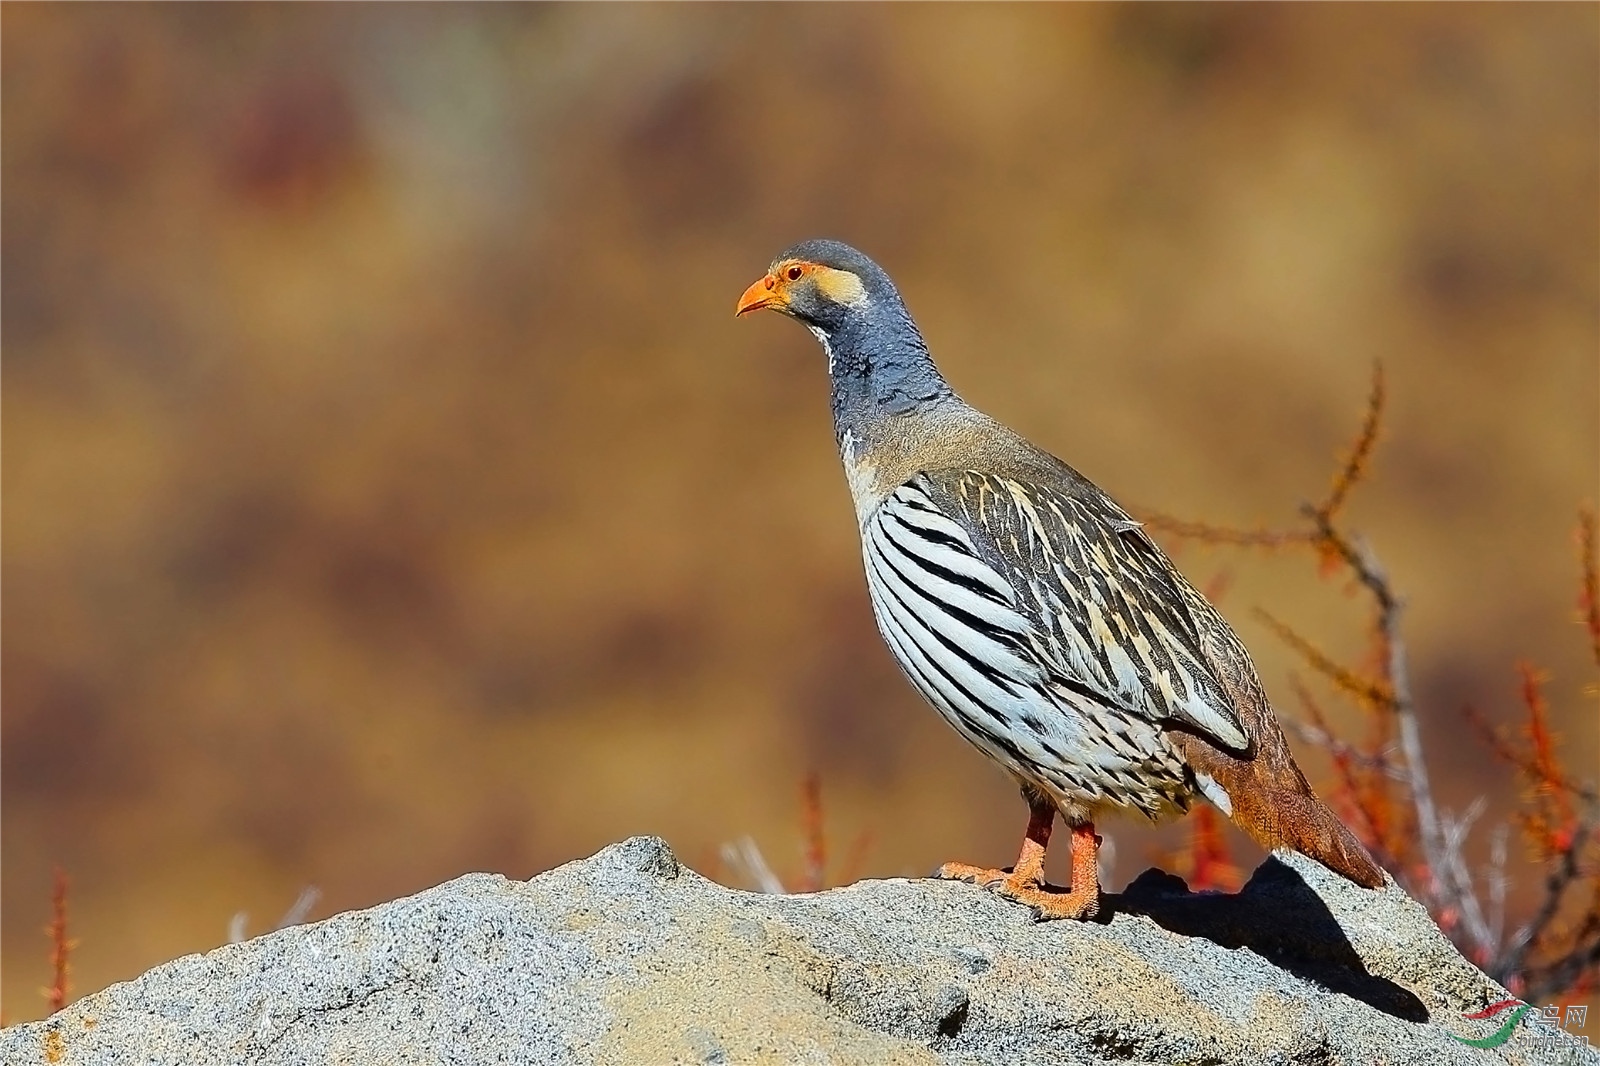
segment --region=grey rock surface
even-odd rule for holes
[[[1507,994],[1461,957],[1418,905],[1397,889],[1366,892],[1294,854],[1267,861],[1238,896],[1188,894],[1179,880],[1151,871],[1109,902],[1113,917],[1099,924],[1034,923],[1029,912],[971,885],[919,880],[872,881],[812,895],[778,896],[732,891],[684,869],[657,838],[635,838],[522,883],[475,873],[412,897],[177,960],[74,1003],[51,1018],[0,1030],[0,1061],[8,1066],[230,1063],[294,1064],[664,1063],[1257,1064],[1428,1064],[1600,1062],[1574,1040],[1536,1046],[1524,1031],[1494,1051],[1468,1047],[1453,1036],[1483,1038],[1499,1022],[1462,1019]]]

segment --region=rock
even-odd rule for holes
[[[1109,900],[1109,921],[1034,923],[1029,912],[971,885],[920,880],[871,881],[807,896],[760,895],[723,888],[681,867],[660,839],[635,838],[522,883],[475,873],[412,897],[180,959],[79,1001],[48,1019],[0,1030],[0,1061],[10,1066],[225,1063],[304,1064],[488,1063],[779,1064],[1419,1063],[1428,1066],[1493,1062],[1600,1061],[1575,1041],[1535,1049],[1522,1032],[1494,1051],[1473,1049],[1454,1037],[1487,1037],[1501,1021],[1462,1018],[1508,995],[1458,954],[1419,906],[1397,889],[1364,891],[1292,853],[1268,860],[1239,895],[1189,894],[1178,879],[1152,871]]]

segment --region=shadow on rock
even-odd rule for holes
[[[1191,893],[1183,879],[1156,869],[1146,870],[1119,895],[1107,897],[1117,912],[1146,916],[1170,932],[1205,938],[1229,949],[1248,948],[1280,968],[1335,992],[1345,994],[1389,1015],[1411,1022],[1425,1022],[1429,1016],[1422,1002],[1410,991],[1390,980],[1371,974],[1322,900],[1293,869],[1274,858],[1267,859],[1238,894]]]

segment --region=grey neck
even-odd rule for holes
[[[831,385],[831,401],[836,437],[842,442],[847,433],[858,440],[872,438],[887,418],[959,401],[934,365],[920,333],[902,306],[883,309],[877,314],[852,318],[829,329],[812,327],[828,356]]]

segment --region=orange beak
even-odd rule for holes
[[[786,302],[778,285],[778,279],[770,273],[748,287],[740,298],[736,310],[736,318],[748,312]]]

